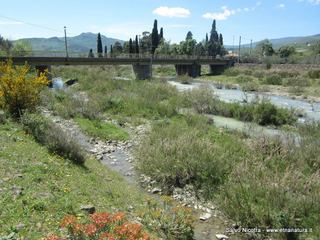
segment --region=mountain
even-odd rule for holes
[[[316,34],[318,35],[307,36],[289,37],[288,37],[273,39],[268,39],[273,45],[274,48],[278,48],[285,45],[291,45],[299,47],[307,46],[307,44],[312,44],[317,41],[320,41],[320,34]],[[258,44],[261,43],[263,40],[260,41],[251,43],[253,48]],[[244,44],[243,43],[242,48],[250,48],[250,44]],[[232,49],[232,46],[228,45],[226,46],[228,49]],[[234,47],[237,48],[237,46]]]
[[[97,34],[92,33],[88,32],[89,33],[82,33],[77,36],[67,38],[69,52],[77,52],[88,53],[91,48],[96,53],[97,41]],[[64,37],[52,37],[50,38],[26,38],[17,40],[16,42],[21,41],[28,41],[32,46],[33,51],[65,51],[65,46]],[[107,45],[109,50],[111,44],[113,44],[118,40],[121,44],[125,41],[113,38],[109,38],[103,35],[101,35],[102,42],[103,46]]]

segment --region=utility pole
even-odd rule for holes
[[[66,58],[70,57],[68,55],[67,39],[66,30],[66,26],[64,26],[64,30],[65,40],[65,44],[66,54]]]
[[[234,45],[235,41],[235,36],[233,34],[233,42],[232,51],[234,57],[235,47]]]
[[[241,49],[241,35],[239,38],[239,43],[238,56],[238,63],[240,63],[240,55],[241,51],[240,53]]]
[[[251,57],[252,49],[252,40],[251,38],[250,49],[250,55]]]

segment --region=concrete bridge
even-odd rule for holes
[[[177,75],[188,75],[191,77],[196,77],[201,75],[201,65],[210,65],[210,74],[217,75],[227,68],[233,66],[236,60],[232,59],[228,59],[207,57],[187,56],[147,56],[126,55],[126,56],[96,58],[80,57],[11,57],[14,65],[22,65],[26,62],[30,65],[35,67],[40,72],[47,70],[50,72],[52,65],[132,65],[137,79],[147,79],[152,77],[152,65],[174,65],[176,70]],[[8,57],[0,57],[0,61],[6,61]]]

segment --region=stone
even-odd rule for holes
[[[216,234],[216,238],[220,240],[226,240],[230,238],[223,234]]]
[[[16,229],[19,230],[23,230],[21,229],[25,228],[25,224],[21,223],[20,222],[17,226],[16,224]]]
[[[78,79],[76,78],[74,79],[69,79],[65,81],[65,85],[70,86],[78,82]]]
[[[90,214],[96,213],[95,212],[95,207],[92,205],[84,205],[80,206],[80,208],[81,210],[86,212]]]
[[[22,190],[23,192],[23,188],[18,186],[13,186],[12,189],[14,196],[20,196],[23,194]]]
[[[161,192],[161,189],[159,188],[153,188],[151,191],[151,193],[156,194]]]
[[[201,219],[199,220],[206,221],[211,218],[212,215],[209,213],[205,213],[203,214],[198,218]]]

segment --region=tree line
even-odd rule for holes
[[[103,47],[100,33],[98,33],[97,40],[97,57],[116,56],[122,54],[141,54],[164,55],[185,55],[208,56],[216,57],[219,56],[224,56],[227,52],[223,45],[223,35],[217,32],[216,24],[216,20],[213,20],[210,35],[207,33],[205,37],[202,41],[198,42],[194,39],[191,31],[188,32],[184,41],[182,41],[178,44],[172,44],[165,39],[163,26],[158,31],[158,21],[155,19],[151,33],[147,31],[143,32],[141,37],[137,35],[122,44],[118,41],[111,45],[109,51],[108,50],[107,46]],[[94,54],[91,48],[88,57],[94,57]]]

